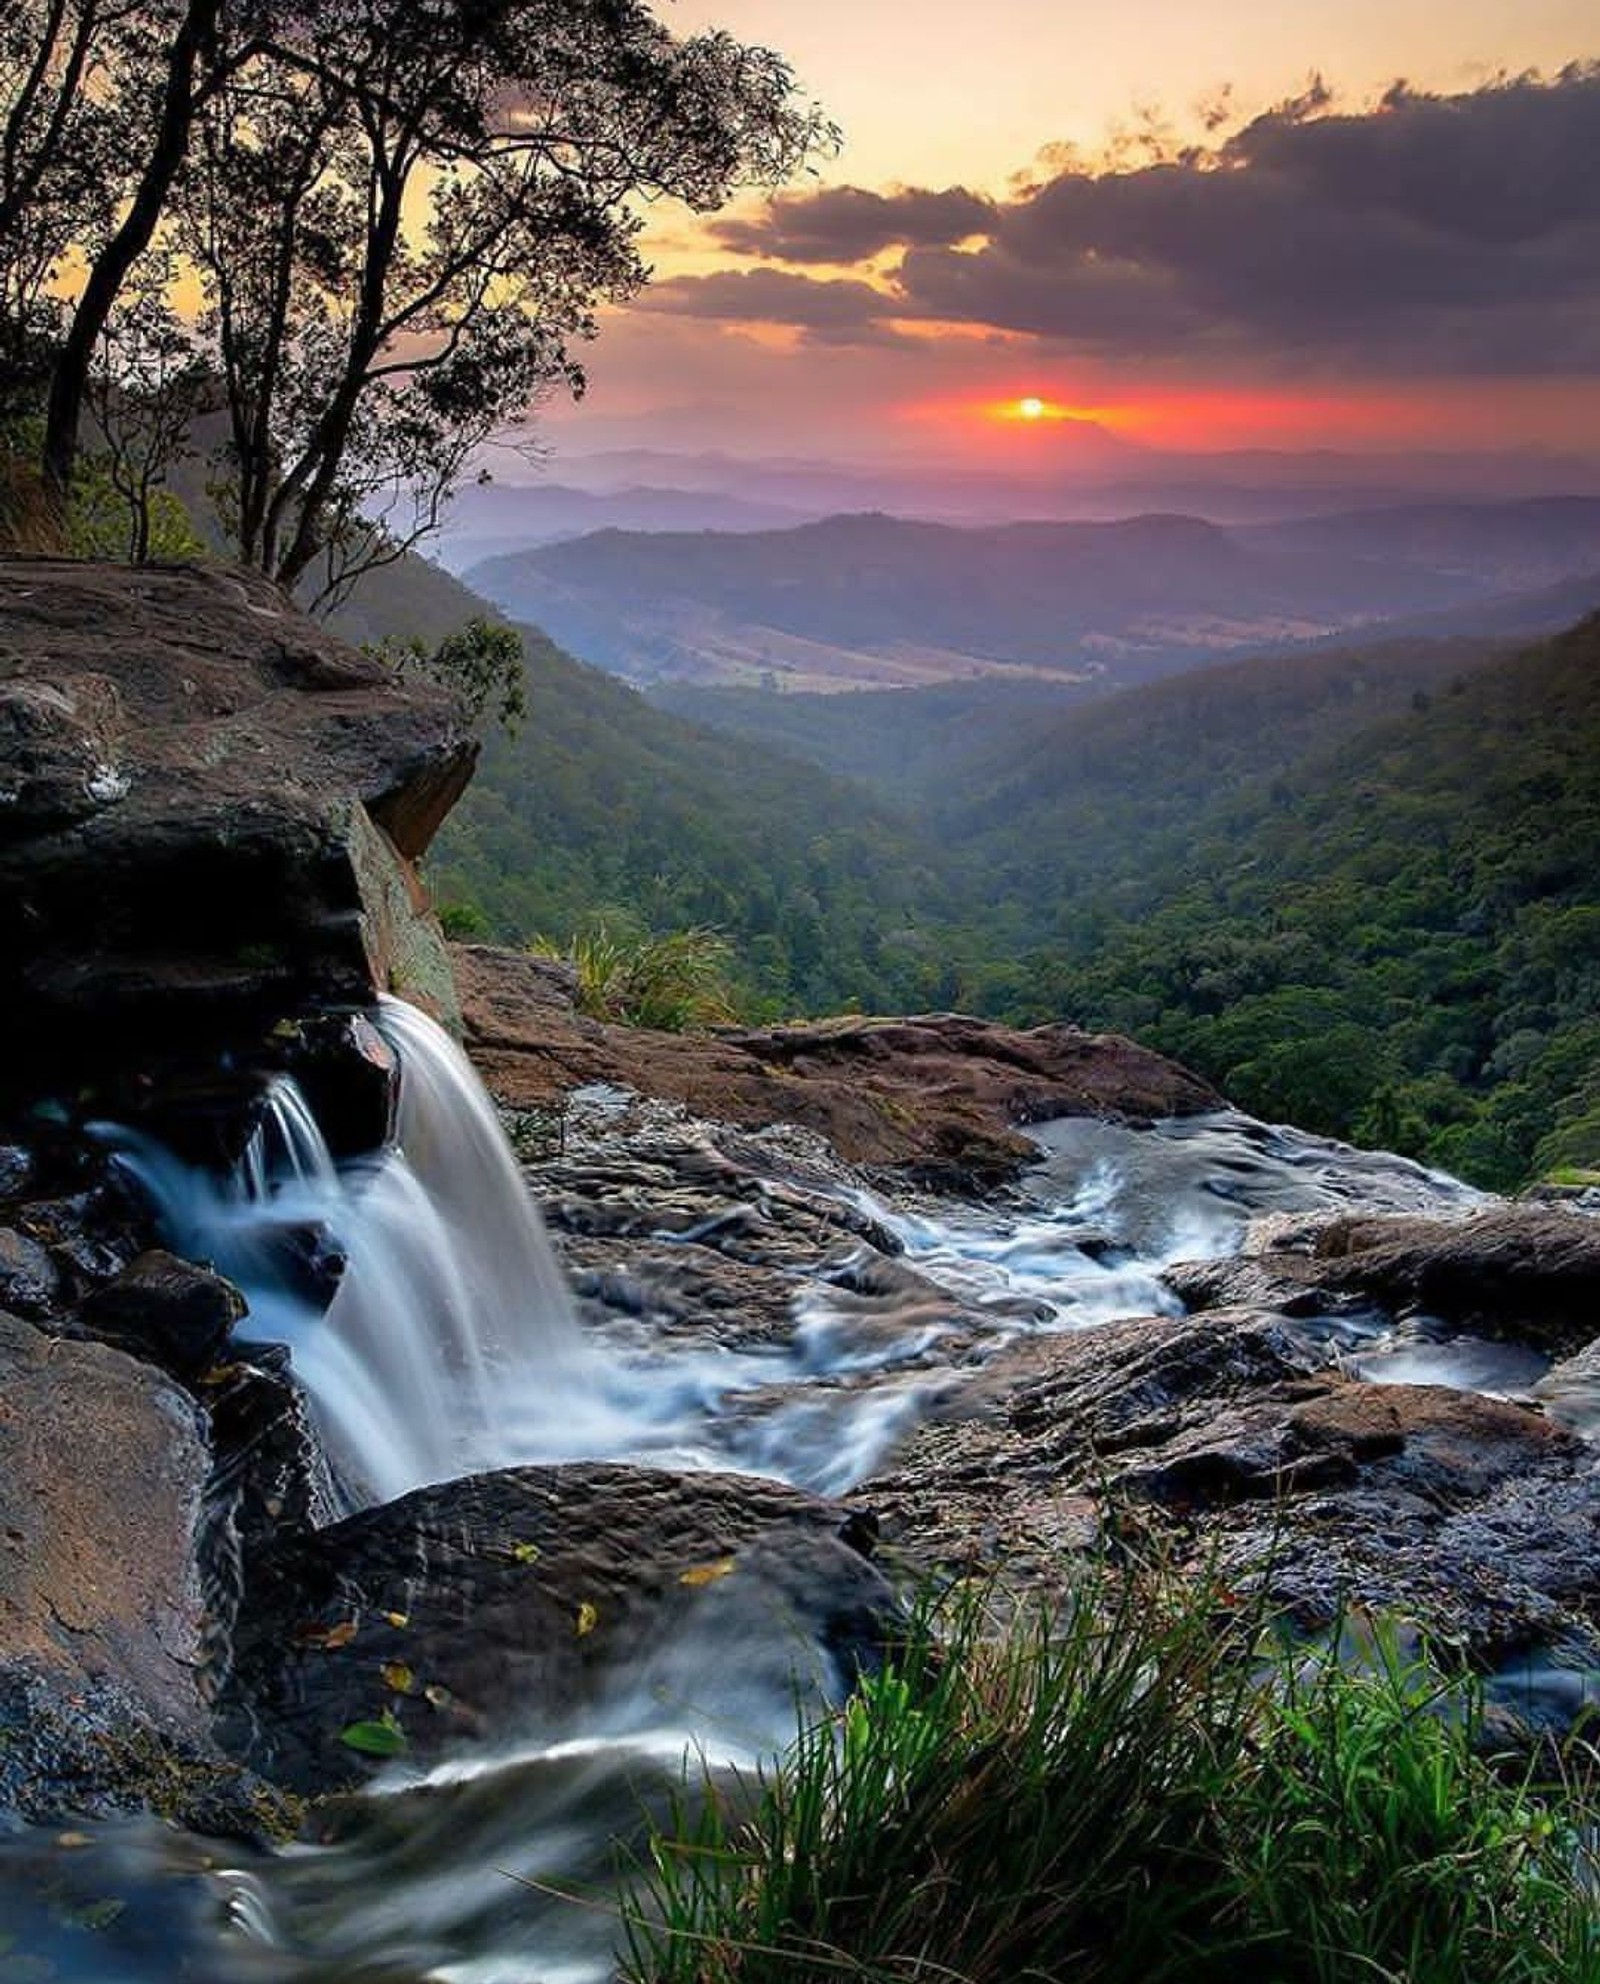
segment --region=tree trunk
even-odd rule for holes
[[[95,347],[127,276],[154,236],[170,191],[187,154],[197,105],[195,74],[201,53],[213,41],[222,0],[190,0],[184,20],[170,47],[160,124],[130,209],[93,264],[75,308],[67,337],[53,367],[41,463],[47,493],[64,514],[75,469],[88,379]]]

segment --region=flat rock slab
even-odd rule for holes
[[[714,1670],[719,1692],[764,1666],[774,1687],[822,1662],[837,1682],[874,1656],[893,1604],[886,1583],[851,1541],[868,1531],[837,1506],[751,1476],[667,1473],[607,1464],[512,1469],[427,1488],[262,1554],[244,1598],[220,1729],[226,1746],[275,1782],[312,1793],[360,1782],[375,1762],[348,1733],[375,1724],[400,1732],[388,1745],[419,1761],[441,1748],[549,1732],[581,1706],[651,1685],[652,1676],[670,1670],[681,1688]]]
[[[1327,1626],[1346,1603],[1407,1616],[1453,1638],[1488,1665],[1518,1646],[1552,1640],[1600,1649],[1600,1559],[1593,1550],[1600,1498],[1592,1451],[1535,1409],[1441,1387],[1376,1386],[1317,1367],[1321,1352],[1282,1317],[1235,1310],[1187,1318],[1140,1318],[1021,1345],[946,1404],[943,1423],[922,1428],[891,1469],[863,1484],[858,1497],[882,1516],[886,1541],[917,1555],[1059,1578],[1069,1552],[1116,1537],[1266,1588],[1308,1627]]]
[[[1097,1035],[1061,1025],[1022,1031],[951,1013],[892,1020],[853,1018],[771,1029],[686,1036],[604,1025],[575,1013],[569,977],[537,960],[483,946],[453,947],[470,1055],[493,1093],[512,1107],[549,1104],[577,1087],[602,1081],[682,1103],[697,1115],[735,1125],[797,1124],[825,1135],[847,1164],[898,1166],[927,1181],[966,1190],[1011,1178],[1039,1155],[1017,1126],[1058,1116],[1089,1115],[1142,1119],[1203,1112],[1224,1106],[1214,1089],[1176,1064],[1119,1036]]]
[[[1580,1213],[1535,1205],[1507,1205],[1454,1221],[1397,1215],[1349,1215],[1306,1227],[1294,1243],[1213,1262],[1179,1264],[1164,1277],[1190,1307],[1205,1309],[1251,1303],[1294,1315],[1332,1314],[1377,1305],[1396,1315],[1426,1313],[1464,1331],[1508,1338],[1548,1350],[1578,1350],[1600,1336],[1600,1221]]]

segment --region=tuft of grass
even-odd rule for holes
[[[1086,1592],[1062,1619],[1025,1609],[998,1627],[982,1597],[920,1605],[897,1655],[834,1719],[803,1730],[784,1759],[736,1798],[708,1784],[653,1836],[623,1923],[623,1974],[635,1984],[909,1984],[1045,1984],[1236,1984],[1241,1976],[1292,1984],[1600,1984],[1592,1851],[1600,1805],[1586,1785],[1499,1777],[1478,1752],[1481,1723],[1473,1694],[1387,1652],[1365,1671],[1254,1648],[1254,1632],[1210,1592],[1184,1598],[1137,1578]]]
[[[659,935],[633,935],[598,922],[563,946],[541,937],[531,947],[536,954],[569,962],[577,972],[577,1009],[591,1017],[615,1023],[674,1032],[689,1031],[733,1022],[737,1016],[727,975],[733,948],[721,933],[701,926]]]

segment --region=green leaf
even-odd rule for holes
[[[399,1755],[407,1749],[407,1739],[404,1732],[393,1718],[387,1715],[380,1719],[359,1721],[348,1726],[340,1732],[340,1742],[362,1754],[383,1758]]]

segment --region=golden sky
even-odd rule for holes
[[[772,207],[750,199],[709,227],[662,212],[648,235],[659,278],[638,306],[610,318],[591,356],[588,403],[547,423],[559,447],[690,446],[875,457],[891,453],[1008,468],[1100,438],[1072,420],[996,418],[1025,395],[1097,425],[1117,442],[1162,448],[1579,449],[1600,454],[1600,70],[1562,74],[1600,55],[1594,0],[1120,0],[1103,7],[1034,0],[664,0],[662,17],[683,34],[714,25],[779,49],[844,132],[844,149]],[[1274,113],[1316,78],[1331,95],[1287,117]],[[1199,164],[1174,157],[1182,144],[1207,148]],[[1154,131],[1167,147],[1160,161],[1141,143]]]
[[[1345,93],[1365,97],[1401,77],[1421,86],[1456,91],[1503,70],[1550,69],[1600,49],[1595,0],[1107,0],[1092,6],[1077,0],[672,0],[661,16],[679,33],[714,25],[780,50],[846,133],[846,149],[825,178],[873,187],[896,181],[938,185],[959,181],[997,191],[1045,145],[1066,142],[1093,148],[1148,107],[1192,126],[1195,108],[1230,86],[1244,107],[1258,109],[1295,92],[1318,70]]]

